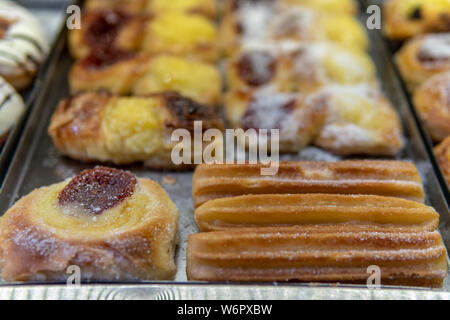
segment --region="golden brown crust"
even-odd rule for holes
[[[342,225],[349,224],[355,227],[359,226],[367,231],[376,231],[383,232],[396,228],[406,231],[433,231],[437,229],[439,222],[439,214],[431,207],[412,201],[397,198],[367,195],[310,194],[289,194],[277,195],[266,194],[264,195],[249,195],[211,200],[198,207],[195,211],[196,222],[202,232],[239,228],[264,227],[275,227],[303,225]]]
[[[408,41],[395,56],[396,62],[405,81],[410,91],[413,92],[428,79],[433,76],[440,73],[450,71],[450,58],[448,55],[450,43],[450,34],[446,33],[442,34],[431,34],[423,36],[418,36]]]
[[[415,93],[414,98],[414,105],[418,112],[433,140],[437,142],[441,141],[450,135],[450,72],[446,72],[435,76],[426,81]]]
[[[76,95],[66,100],[61,101],[52,118],[48,131],[57,149],[64,154],[74,159],[89,162],[93,161],[112,162],[116,164],[130,164],[136,162],[141,162],[150,167],[158,169],[191,169],[192,165],[188,163],[184,165],[177,165],[172,162],[171,155],[171,147],[166,145],[170,139],[172,132],[180,128],[188,130],[193,138],[194,128],[194,121],[198,120],[203,122],[203,129],[216,128],[223,132],[224,126],[222,121],[209,107],[197,104],[175,93],[170,92],[142,97],[127,98],[115,96],[105,92],[85,92]],[[157,123],[156,127],[146,129],[149,136],[154,136],[153,144],[159,143],[160,147],[151,152],[146,152],[146,140],[138,141],[133,140],[139,150],[133,154],[129,153],[122,147],[109,143],[111,136],[120,134],[120,128],[114,128],[109,131],[105,129],[105,113],[119,103],[125,103],[131,108],[135,103],[148,103],[155,105],[157,112],[154,116]],[[132,99],[140,99],[139,102]],[[125,119],[127,115],[122,115]]]
[[[440,144],[435,148],[435,153],[442,170],[446,179],[448,184],[450,185],[450,136],[449,136]]]
[[[437,231],[431,232],[404,232],[396,231],[383,233],[365,231],[353,226],[327,227],[315,227],[269,228],[241,229],[202,233],[188,236],[187,270],[188,280],[216,281],[284,281],[366,283],[371,273],[368,273],[368,267],[375,265],[381,269],[381,285],[396,284],[415,286],[441,287],[447,272],[447,254],[440,235]]]
[[[62,189],[68,182],[58,185],[37,189],[17,202],[0,220],[0,238],[2,275],[3,281],[63,281],[70,275],[66,273],[67,267],[75,265],[80,268],[82,280],[104,280],[115,281],[145,279],[170,279],[174,275],[176,268],[173,259],[177,228],[178,211],[167,195],[157,183],[146,179],[139,179],[139,188],[134,194],[149,195],[152,200],[164,205],[148,206],[144,203],[139,206],[139,210],[144,210],[141,217],[136,217],[136,223],[127,225],[118,225],[112,220],[112,226],[106,226],[105,232],[97,233],[95,220],[90,221],[81,229],[73,225],[65,225],[62,221],[67,218],[59,206],[48,202],[55,200],[49,194]],[[40,211],[49,206],[56,210],[53,217],[49,217],[47,212]],[[131,221],[134,217],[125,218]],[[115,214],[110,212],[101,214]]]
[[[341,161],[339,162],[280,162],[277,174],[273,176],[261,176],[261,169],[267,166],[260,164],[201,165],[197,167],[193,177],[193,192],[194,204],[196,208],[208,200],[250,194],[301,194],[306,193],[367,194],[397,197],[424,203],[424,195],[423,186],[418,171],[414,164],[406,162],[390,161]]]

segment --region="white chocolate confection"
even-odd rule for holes
[[[13,127],[22,115],[25,110],[25,106],[23,101],[19,94],[15,90],[14,88],[1,77],[0,78],[0,138],[7,134],[9,130]]]

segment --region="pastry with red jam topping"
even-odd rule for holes
[[[202,121],[202,130],[213,128],[223,131],[224,127],[223,121],[210,107],[199,104],[174,92],[168,92],[147,96],[121,97],[103,91],[80,93],[60,102],[51,120],[49,132],[57,149],[63,154],[79,161],[113,163],[119,165],[131,164],[137,162],[142,162],[149,167],[159,169],[188,169],[193,167],[188,163],[178,165],[171,160],[172,150],[179,142],[172,141],[171,137],[173,132],[178,129],[185,129],[190,132],[193,146],[194,132],[194,121]],[[215,142],[220,146],[222,141]]]
[[[450,71],[450,33],[435,33],[416,37],[408,41],[396,55],[396,61],[402,76],[406,83],[410,91],[414,91],[420,87],[423,83],[431,77],[440,73]]]
[[[0,256],[1,276],[4,281],[64,281],[72,274],[66,272],[70,266],[76,266],[80,268],[81,279],[87,281],[167,280],[172,278],[176,271],[174,256],[177,236],[178,210],[164,190],[154,181],[147,179],[141,179],[129,172],[103,167],[97,167],[83,172],[72,179],[46,187],[38,188],[20,200],[0,219]]]

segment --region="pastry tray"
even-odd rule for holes
[[[137,165],[123,168],[132,171],[140,177],[150,178],[159,182],[176,204],[180,211],[180,240],[176,253],[176,260],[178,271],[174,280],[169,282],[111,283],[90,283],[77,286],[68,286],[63,283],[29,284],[6,283],[0,284],[0,299],[99,299],[202,299],[343,299],[450,299],[450,282],[447,278],[443,288],[434,290],[409,287],[391,287],[383,286],[379,289],[369,289],[365,286],[352,285],[283,283],[219,283],[189,282],[186,278],[186,242],[188,234],[198,232],[194,219],[191,194],[192,182],[192,172],[171,172],[153,171]],[[94,166],[80,163],[60,156],[53,146],[47,133],[50,117],[59,100],[69,95],[67,77],[73,61],[68,52],[66,44],[67,32],[64,27],[55,45],[49,66],[11,166],[8,172],[0,194],[0,212],[5,212],[17,200],[36,188],[58,182]],[[414,162],[418,167],[425,186],[428,204],[432,205],[441,215],[440,229],[447,247],[450,248],[450,213],[430,158],[430,154],[424,141],[416,118],[408,104],[407,98],[390,59],[390,53],[378,31],[368,31],[372,45],[372,55],[377,66],[383,90],[397,108],[403,120],[406,142],[406,146],[398,158]],[[308,147],[297,155],[282,156],[282,160],[308,160],[327,161],[340,160],[336,156],[316,148]],[[176,179],[176,184],[164,184],[166,176],[171,176]]]

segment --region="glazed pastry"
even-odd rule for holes
[[[238,90],[249,89],[258,89],[270,87],[283,92],[290,92],[295,91],[304,93],[314,91],[327,84],[345,84],[376,83],[375,67],[370,57],[366,53],[343,48],[334,44],[320,43],[309,44],[283,41],[275,44],[262,43],[250,44],[241,50],[229,63],[227,76],[229,88]]]
[[[367,269],[374,265],[380,267],[381,285],[398,285],[436,287],[441,287],[447,274],[447,254],[439,232],[404,232],[395,229],[390,232],[377,232],[367,231],[356,226],[348,226],[273,228],[256,228],[209,232],[190,235],[188,239],[187,260],[187,274],[189,280],[212,281],[288,281],[358,283],[366,284],[371,274]]]
[[[235,128],[241,128],[245,130],[252,129],[268,129],[269,134],[271,129],[279,129],[279,151],[284,153],[289,152],[298,152],[312,142],[317,135],[325,122],[327,110],[325,104],[318,104],[311,106],[306,106],[303,102],[301,95],[290,93],[283,93],[269,90],[265,91],[234,91],[227,94],[225,101],[225,112],[228,122]]]
[[[37,189],[17,202],[0,220],[0,255],[1,275],[4,281],[64,281],[71,275],[67,273],[68,266],[79,266],[82,280],[110,281],[153,280],[171,279],[175,273],[174,253],[177,238],[178,210],[166,193],[156,182],[148,179],[138,179],[132,173],[108,168],[98,167],[84,172],[73,178],[57,184]]]
[[[327,109],[327,117],[324,124],[314,142],[315,145],[338,154],[347,155],[361,155],[394,156],[400,152],[404,144],[403,139],[401,122],[392,105],[380,91],[367,85],[360,85],[356,86],[328,86],[311,95],[305,99],[306,108],[314,108],[318,105],[325,105]]]
[[[72,93],[88,90],[104,89],[116,94],[126,95],[128,94],[141,95],[157,93],[164,91],[175,91],[200,103],[214,107],[219,103],[221,92],[221,76],[217,67],[212,64],[189,60],[179,57],[161,55],[153,58],[146,56],[125,53],[121,54],[117,52],[112,52],[111,56],[106,55],[100,59],[90,56],[75,63],[69,75],[69,80]]]
[[[21,97],[10,84],[9,84],[0,76],[0,146],[4,143],[7,137],[9,132],[12,128],[19,120],[23,114],[25,110],[25,105]]]
[[[136,162],[142,162],[147,166],[160,169],[179,169],[192,168],[190,164],[176,164],[172,162],[171,155],[173,147],[179,143],[171,141],[171,135],[175,130],[180,128],[188,130],[194,137],[194,121],[202,121],[202,129],[216,128],[223,131],[223,121],[208,107],[200,105],[175,93],[165,93],[144,97],[122,97],[114,96],[104,92],[91,92],[80,94],[61,102],[51,120],[49,132],[57,149],[71,158],[82,161],[88,161],[111,162],[115,164],[130,164]]]
[[[449,186],[450,184],[450,136],[449,136],[440,144],[435,148],[435,153],[440,165]]]
[[[180,55],[201,60],[215,62],[218,58],[218,50],[216,41],[217,33],[215,25],[208,19],[200,15],[172,12],[168,12],[151,15],[132,15],[119,10],[84,12],[82,22],[84,28],[72,30],[69,35],[70,51],[75,58],[83,58],[91,54],[98,55],[100,51],[112,49],[147,53],[151,55],[155,55],[163,53]]]
[[[29,86],[37,72],[39,67],[43,62],[48,50],[48,47],[43,35],[41,27],[37,19],[29,12],[24,8],[11,1],[1,0],[0,3],[0,76],[4,77],[10,84],[18,90],[22,90]]]
[[[384,32],[389,39],[396,40],[404,40],[420,34],[436,32],[450,32],[450,0],[389,0],[385,2],[383,10],[384,26]]]
[[[406,231],[433,231],[437,229],[439,222],[439,214],[432,208],[414,201],[406,200],[397,198],[368,195],[309,194],[295,194],[265,195],[247,195],[235,197],[217,199],[206,202],[195,210],[195,218],[201,232],[240,228],[296,226],[312,225],[350,225],[372,231],[384,232],[396,228]]]
[[[414,91],[427,80],[434,75],[444,72],[450,71],[450,33],[444,33],[442,34],[431,34],[414,38],[407,42],[397,54],[396,57],[396,61],[402,75],[410,91]]]
[[[215,17],[217,8],[214,0],[169,0],[171,1],[163,0],[127,0],[125,4],[123,0],[87,0],[84,7],[87,11],[113,9],[119,9],[126,12],[134,14],[145,12],[163,12],[172,11],[202,14],[212,18]]]
[[[433,140],[437,142],[441,141],[450,135],[450,71],[432,77],[428,80],[415,92],[414,99],[414,105],[425,125]]]
[[[388,161],[341,161],[339,162],[280,162],[277,174],[272,176],[261,175],[261,169],[267,166],[260,164],[234,164],[212,165],[200,165],[196,168],[193,178],[193,196],[195,209],[209,200],[251,194],[299,194],[314,193],[337,194],[364,194],[396,197],[424,203],[424,192],[420,176],[414,164],[408,162]]]
[[[337,43],[349,48],[353,48],[357,50],[366,50],[368,46],[368,38],[362,26],[357,19],[351,16],[343,15],[328,15],[301,7],[291,6],[275,5],[273,8],[269,6],[245,6],[236,13],[224,17],[220,30],[223,49],[230,54],[238,48],[244,43],[250,41],[278,41],[282,40],[305,41],[328,41]]]

